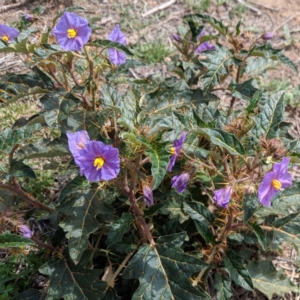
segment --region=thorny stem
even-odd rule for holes
[[[36,237],[32,236],[31,239],[33,241],[40,247],[44,248],[48,250],[54,251],[55,249],[54,247],[48,244],[46,244],[43,242],[37,239]]]
[[[232,97],[229,110],[228,111],[227,117],[228,115],[229,117],[232,112],[233,110],[233,107],[237,98],[236,97]],[[243,61],[238,67],[236,78],[236,83],[239,83],[241,68],[242,70]]]
[[[206,262],[208,264],[210,264],[214,257],[217,251],[222,245],[227,236],[231,229],[234,216],[233,210],[230,206],[229,208],[229,214],[226,225],[220,237],[217,242],[217,243],[213,248]],[[206,270],[207,269],[202,269],[192,284],[193,286],[197,286],[197,285],[200,281]]]
[[[72,66],[70,68],[66,65],[61,62],[60,62],[63,67],[69,72],[76,86],[80,86],[80,84],[74,73],[74,68],[72,63]],[[90,102],[84,94],[84,93],[80,95],[84,101],[86,105],[90,107],[92,106]]]
[[[0,189],[5,189],[17,194],[21,196],[26,199],[26,200],[32,204],[38,209],[43,210],[49,212],[49,213],[54,212],[54,209],[44,204],[37,199],[32,196],[24,191],[21,187],[19,183],[15,177],[13,177],[10,182],[10,185],[4,184],[5,185],[0,185]]]
[[[137,181],[138,177],[138,173],[142,159],[142,154],[140,154],[135,164],[135,169],[138,171],[133,171],[131,174],[130,183],[130,187],[126,185],[127,186],[123,186],[122,190],[124,194],[128,196],[137,224],[138,229],[140,234],[141,241],[142,243],[146,243],[148,239],[150,244],[154,247],[155,247],[155,243],[149,228],[145,220],[142,215],[140,210],[137,204],[137,202],[134,191]]]
[[[111,279],[107,282],[107,286],[106,290],[110,287],[114,287],[114,282],[116,278],[122,270],[126,265],[129,259],[130,259],[134,252],[131,252],[127,254],[127,255],[113,275]]]

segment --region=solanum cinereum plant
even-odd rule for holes
[[[274,49],[266,35],[257,36],[240,32],[240,22],[234,30],[210,16],[203,14],[185,16],[184,24],[174,36],[174,44],[179,51],[168,66],[172,76],[165,78],[155,75],[139,79],[133,78],[128,69],[145,65],[134,58],[134,50],[126,46],[126,35],[120,25],[110,24],[111,32],[107,38],[98,34],[97,24],[83,16],[78,6],[59,13],[48,30],[39,29],[41,7],[33,10],[30,20],[24,17],[8,31],[6,25],[1,25],[0,52],[17,52],[23,59],[28,69],[26,73],[7,73],[1,77],[0,99],[3,108],[14,102],[29,102],[41,109],[34,115],[23,117],[0,133],[0,145],[2,160],[0,195],[8,207],[1,212],[7,226],[12,230],[1,235],[6,242],[18,239],[20,245],[31,243],[39,249],[47,249],[48,262],[39,268],[39,272],[50,277],[46,290],[33,292],[47,295],[48,299],[118,299],[209,299],[215,296],[219,299],[229,299],[232,294],[232,283],[250,291],[257,288],[270,297],[275,293],[282,295],[287,291],[297,291],[297,287],[277,272],[272,263],[269,253],[280,253],[287,246],[300,250],[300,236],[299,183],[292,180],[290,170],[299,161],[300,145],[288,132],[290,124],[284,120],[284,91],[272,93],[259,88],[259,78],[267,73],[269,69],[285,64],[297,72],[296,65],[280,50]],[[51,169],[54,179],[64,175],[68,182],[60,188],[59,196],[42,202],[38,195],[25,189],[24,185],[41,179],[33,171],[37,169]],[[27,219],[40,219],[41,213],[48,214],[52,230],[39,235]],[[18,29],[21,35],[14,36]]]

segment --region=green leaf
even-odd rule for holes
[[[0,151],[2,151],[6,153],[9,153],[14,145],[19,144],[20,144],[26,140],[31,138],[34,136],[34,132],[38,130],[40,130],[41,126],[40,124],[33,124],[35,125],[28,126],[21,128],[13,130],[14,129],[7,128],[3,131],[0,134]]]
[[[101,96],[100,98],[101,104],[111,107],[119,107],[121,103],[121,94],[116,89],[112,87],[107,85],[103,85],[101,89],[102,98]]]
[[[50,283],[47,292],[47,299],[52,300],[63,299],[67,300],[76,299],[88,300],[95,299],[101,299],[104,293],[97,288],[98,279],[102,272],[102,270],[93,270],[85,268],[86,261],[81,261],[77,266],[70,258],[58,257],[51,260],[39,268],[39,272],[50,277]]]
[[[266,236],[264,232],[260,226],[254,223],[249,223],[249,224],[253,230],[257,238],[259,243],[264,251],[265,249],[266,251],[267,245],[266,240]]]
[[[126,232],[130,230],[130,227],[135,218],[132,214],[127,213],[123,213],[120,219],[119,219],[113,223],[108,233],[108,236],[106,241],[106,245],[109,247],[114,244],[121,241],[123,236]]]
[[[9,248],[20,247],[24,247],[30,245],[35,245],[35,243],[30,239],[25,237],[10,233],[9,231],[6,231],[0,235],[0,247],[5,249]]]
[[[9,175],[10,178],[14,176],[19,177],[36,178],[36,176],[32,168],[20,161],[13,159],[11,165]]]
[[[183,252],[180,247],[184,241],[186,233],[180,233],[158,238],[155,249],[150,245],[142,245],[129,263],[122,275],[124,279],[131,279],[138,278],[140,285],[133,295],[132,300],[147,300],[156,298],[156,294],[161,299],[190,300],[210,299],[208,294],[203,290],[194,288],[190,283],[190,277],[197,272],[207,268],[207,265],[202,261],[194,257],[188,255]]]
[[[244,224],[246,224],[251,218],[255,212],[259,204],[259,201],[257,195],[251,194],[246,194],[244,202]]]
[[[278,241],[278,242],[282,244],[283,242],[291,244],[296,248],[297,252],[299,252],[300,250],[300,211],[296,212],[298,213],[291,214],[284,218],[280,219],[276,218],[275,221],[275,227],[272,234],[273,235],[273,239]]]
[[[205,54],[207,58],[205,60],[201,60],[201,64],[205,66],[208,69],[202,78],[204,85],[204,92],[206,93],[210,92],[212,88],[216,85],[221,84],[229,74],[229,66],[233,65],[237,65],[241,62],[234,56],[234,54],[224,47],[220,45],[216,45],[216,50],[212,51],[207,51]]]
[[[235,83],[231,82],[231,83],[229,86],[229,88],[232,92],[232,96],[235,97],[249,101],[251,100],[254,95],[258,90],[257,88],[257,84],[256,80],[252,78],[242,83]]]
[[[145,152],[149,156],[151,164],[152,164],[151,169],[151,173],[153,177],[154,181],[154,183],[152,187],[153,190],[157,188],[161,182],[163,180],[166,173],[169,162],[170,155],[165,148],[165,143],[163,144],[155,145],[150,149]]]
[[[245,70],[246,75],[250,78],[252,78],[260,76],[264,74],[267,70],[274,69],[275,67],[278,63],[275,61],[274,60],[263,57],[249,57],[247,60],[247,64]]]
[[[66,138],[61,137],[53,140],[43,139],[38,140],[36,143],[32,144],[27,144],[16,152],[16,156],[20,159],[26,159],[46,157],[52,157],[70,155],[70,153]]]
[[[132,56],[133,54],[132,50],[127,47],[124,45],[120,43],[111,41],[109,40],[95,40],[93,41],[88,43],[87,45],[90,46],[101,47],[110,48],[114,48],[118,50],[120,50],[128,55]]]
[[[42,6],[39,6],[35,7],[32,11],[31,9],[31,13],[37,15],[38,16],[42,14],[43,14],[44,10],[44,7]]]
[[[255,45],[253,48],[250,53],[251,56],[255,56],[264,57],[268,59],[276,60],[290,67],[298,74],[298,70],[295,64],[287,57],[283,54],[283,50],[279,49],[275,49],[273,48],[271,43],[267,42],[264,46]]]
[[[215,283],[214,287],[217,291],[217,299],[224,300],[229,300],[232,295],[231,288],[231,282],[225,278],[226,277],[220,275],[217,273],[216,272]]]
[[[212,26],[220,33],[223,35],[226,35],[228,31],[228,26],[224,26],[222,23],[222,21],[219,21],[212,17],[206,14],[190,14],[185,16],[184,17],[184,21],[187,22],[191,21],[196,22],[200,22],[205,21],[209,23]]]
[[[250,114],[254,113],[254,109],[256,108],[258,104],[261,99],[262,95],[262,91],[260,90],[259,90],[255,92],[251,99],[249,104],[246,109],[247,113]]]
[[[235,155],[241,156],[245,153],[242,145],[236,137],[232,134],[222,130],[218,129],[200,128],[198,128],[191,131],[205,137],[210,140],[212,144],[219,146],[226,149],[230,154]]]
[[[223,258],[224,263],[227,271],[233,281],[239,286],[243,287],[243,288],[251,291],[254,287],[250,276],[248,271],[243,265],[243,258],[231,250],[228,250]]]
[[[264,136],[269,139],[276,137],[277,129],[278,131],[279,123],[283,120],[284,102],[284,91],[280,91],[270,96],[269,100],[265,102],[262,108],[260,113],[256,116],[255,120],[257,124],[250,132],[258,138]]]
[[[166,112],[170,113],[171,111],[183,106],[197,105],[197,99],[191,100],[192,92],[186,82],[172,78],[167,81],[160,83],[159,88],[157,88],[153,91],[148,92],[142,100],[141,105],[142,113],[151,115],[156,114],[164,114]]]
[[[263,293],[270,299],[275,295],[284,297],[286,292],[287,293],[293,292],[298,293],[299,291],[298,287],[294,285],[291,281],[282,274],[282,272],[276,270],[271,260],[267,260],[253,261],[248,261],[247,268],[252,279],[255,288],[259,290]]]
[[[66,197],[70,194],[75,192],[78,190],[82,189],[82,186],[84,183],[87,184],[87,181],[84,176],[76,176],[74,179],[67,183],[67,184],[62,190],[59,196],[58,201],[59,203],[63,202]]]
[[[214,216],[213,215],[202,203],[192,202],[184,202],[183,205],[185,210],[190,217],[194,222],[198,232],[200,233],[207,243],[212,243],[213,245],[215,241],[215,237],[212,233],[210,228],[209,228],[212,224],[214,220]]]
[[[42,300],[46,299],[46,295],[40,291],[36,289],[31,288],[31,289],[25,291],[18,295],[13,298],[13,300]]]
[[[67,215],[59,225],[67,233],[66,236],[69,240],[69,253],[75,264],[79,261],[81,256],[88,246],[88,241],[89,235],[99,229],[101,226],[96,217],[101,214],[107,220],[113,219],[112,209],[105,204],[105,198],[109,198],[114,196],[113,192],[98,189],[90,191],[88,186],[82,186],[82,193],[76,192],[70,195],[69,201],[66,201],[57,208],[58,211]]]
[[[160,210],[161,213],[169,216],[170,219],[178,219],[179,223],[183,223],[185,221],[189,219],[189,217],[183,210],[183,204],[187,197],[186,196],[184,192],[184,194],[180,194],[175,191],[176,190],[171,190],[170,196],[168,196],[167,200],[164,201],[164,205]]]

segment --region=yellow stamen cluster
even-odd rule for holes
[[[99,157],[95,159],[94,162],[94,168],[95,166],[97,171],[98,170],[102,168],[104,164],[104,159],[101,157]]]
[[[175,147],[171,147],[170,149],[170,153],[173,155],[175,155]]]
[[[69,38],[75,38],[77,35],[77,33],[75,29],[68,29],[67,32]]]
[[[9,37],[5,35],[3,37],[2,35],[2,40],[6,42],[10,41],[9,40]]]
[[[282,185],[281,182],[275,179],[271,181],[273,182],[271,183],[272,185],[276,190],[276,191],[280,190]]]

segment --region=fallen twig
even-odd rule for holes
[[[157,12],[166,8],[170,6],[176,2],[176,0],[171,0],[158,6],[153,8],[146,12],[141,15],[143,18]]]
[[[275,33],[275,32],[286,24],[293,19],[299,15],[299,13],[296,13],[296,14],[292,16],[286,20],[280,25],[273,30],[272,32]]]
[[[242,0],[237,0],[237,2],[245,6],[251,10],[255,12],[259,15],[261,15],[261,11],[257,8],[251,5],[246,3]]]
[[[270,10],[276,11],[278,12],[279,10],[280,9],[269,6],[259,3],[249,0],[249,2],[253,4]]]

